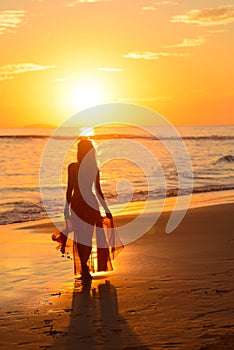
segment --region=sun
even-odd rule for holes
[[[79,109],[83,109],[87,108],[104,103],[104,92],[103,87],[99,84],[93,81],[86,81],[84,82],[76,83],[69,88],[68,97],[69,104],[73,107],[75,107]]]

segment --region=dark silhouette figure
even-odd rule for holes
[[[111,225],[113,222],[112,215],[105,201],[103,193],[100,184],[100,175],[96,159],[96,151],[91,141],[86,139],[79,141],[78,145],[77,162],[71,163],[68,167],[68,182],[66,196],[66,205],[64,211],[65,219],[72,221],[72,231],[74,232],[73,243],[74,271],[75,275],[80,274],[80,279],[91,279],[90,268],[91,264],[90,259],[92,248],[95,228],[97,251],[97,271],[105,271],[112,270],[111,259],[109,249],[109,243],[106,236],[104,228],[104,222],[99,209],[99,202],[103,206],[106,216],[109,220]],[[95,193],[92,192],[94,187]]]

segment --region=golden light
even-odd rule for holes
[[[93,81],[84,81],[86,82],[81,82],[73,85],[69,88],[68,95],[68,101],[70,105],[77,108],[78,109],[85,109],[99,104],[104,103],[104,92],[102,86]]]
[[[80,134],[81,132],[80,136],[88,137],[89,136],[93,136],[95,133],[93,128],[91,127],[81,127],[80,130]]]

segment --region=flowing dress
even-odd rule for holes
[[[71,163],[69,171],[70,175],[69,182],[73,189],[70,205],[71,215],[68,219],[66,227],[60,233],[55,240],[59,241],[62,253],[66,252],[68,246],[66,238],[68,232],[73,231],[72,247],[74,263],[74,274],[76,275],[82,272],[88,260],[89,272],[104,271],[108,271],[113,270],[111,261],[123,247],[123,245],[114,226],[113,219],[109,219],[101,217],[97,195],[92,192],[96,185],[96,179],[98,168],[80,169],[79,163]]]

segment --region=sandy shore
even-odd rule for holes
[[[60,257],[48,235],[52,229],[46,221],[41,223],[8,225],[2,228],[3,246],[1,268],[1,325],[0,348],[5,349],[124,349],[171,349],[228,350],[233,348],[234,340],[234,266],[234,219],[233,210],[233,203],[190,209],[177,229],[171,234],[165,234],[165,228],[170,212],[163,212],[156,225],[141,238],[127,246],[115,261],[114,272],[95,277],[90,285],[83,285],[79,282],[74,283],[72,272],[72,261]],[[122,225],[129,220],[129,216],[115,218],[118,224]]]

